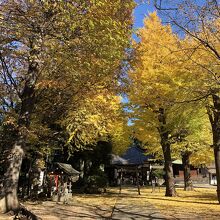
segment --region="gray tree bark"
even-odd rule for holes
[[[165,196],[169,196],[171,197],[176,196],[175,186],[174,183],[173,170],[172,166],[171,149],[169,139],[169,133],[166,126],[166,117],[165,110],[162,108],[159,109],[158,119],[160,123],[160,125],[158,129],[160,134],[161,142],[165,164],[164,169],[165,167],[165,172],[166,176],[165,179],[166,187],[166,191]]]
[[[187,151],[182,153],[182,158],[184,173],[184,189],[185,191],[189,191],[193,190],[193,186],[191,178],[190,169],[190,158],[191,152]]]
[[[213,143],[215,162],[216,169],[217,185],[217,197],[220,204],[220,96],[215,94],[216,95],[212,95],[213,103],[213,109],[209,110],[208,113],[210,121],[212,127],[213,139]]]

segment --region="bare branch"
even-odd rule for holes
[[[1,53],[0,54],[0,59],[4,73],[8,76],[7,77],[9,80],[11,84],[15,89],[17,92],[19,96],[20,94],[18,90],[17,84],[9,70],[9,69],[6,63],[4,58],[3,57]],[[5,82],[6,84],[6,81]]]
[[[154,5],[157,10],[163,11],[174,10],[178,10],[178,8],[169,7],[165,8],[162,6],[162,0],[159,0],[159,2],[158,4],[158,0],[154,0]]]
[[[201,38],[195,34],[188,30],[186,28],[179,24],[174,20],[172,20],[172,23],[176,25],[176,26],[180,28],[186,33],[190,36],[194,38],[199,41],[203,45],[209,49],[215,54],[216,58],[220,60],[220,55],[217,50],[213,47],[207,42],[205,41]]]

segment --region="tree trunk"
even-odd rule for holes
[[[190,158],[191,152],[187,151],[186,150],[183,154],[182,152],[182,158],[184,173],[184,189],[185,191],[189,191],[193,190],[193,186],[191,178],[190,169]]]
[[[21,166],[24,154],[25,154],[25,149],[28,132],[28,130],[30,123],[30,115],[34,107],[34,88],[27,83],[24,87],[23,93],[21,95],[21,108],[19,113],[18,126],[18,130],[17,139],[11,150],[7,163],[8,163],[8,167],[6,172],[4,176],[3,187],[3,193],[4,197],[0,200],[0,208],[2,212],[6,212],[11,210],[16,212],[20,207],[18,200],[17,193],[18,183]]]
[[[31,194],[31,199],[33,199],[37,200],[38,198],[39,186],[40,172],[37,170],[36,169],[33,173],[32,186],[33,188]]]
[[[166,176],[165,178],[166,188],[166,192],[165,196],[169,196],[171,197],[176,195],[174,181],[173,172],[172,163],[170,147],[170,144],[164,144],[163,149],[164,158],[165,162],[165,172]]]
[[[166,191],[165,196],[171,196],[169,197],[176,196],[176,194],[174,182],[173,171],[172,164],[171,151],[169,139],[169,133],[166,126],[166,119],[165,110],[162,108],[160,108],[159,111],[158,119],[160,123],[160,125],[158,129],[160,134],[161,142],[165,164],[164,169],[165,167],[165,175],[166,175],[165,179],[166,187]]]
[[[212,127],[213,139],[213,143],[215,162],[216,169],[217,187],[217,197],[220,204],[220,96],[215,94],[213,96],[212,94],[213,102],[213,109],[208,109],[208,113],[210,122]]]
[[[22,149],[21,145],[15,144],[8,159],[9,159],[9,166],[6,173],[4,177],[4,197],[1,199],[0,203],[0,207],[2,212],[6,212],[12,210],[16,212],[19,208],[19,204],[17,196],[17,191],[19,176],[22,160],[24,153],[23,149]]]
[[[40,190],[41,190],[43,186],[41,184],[42,182],[40,180],[40,175],[42,170],[41,161],[43,161],[43,156],[40,152],[36,152],[36,157],[34,163],[32,167],[31,178],[32,176],[31,181],[31,186],[33,187],[31,193],[31,198],[34,199],[38,199],[38,194]]]
[[[216,170],[217,186],[217,196],[219,204],[220,202],[220,149],[219,145],[217,149],[217,147],[214,147],[214,152],[215,162]],[[220,139],[219,137],[219,141],[220,143]]]

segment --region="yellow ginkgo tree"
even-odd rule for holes
[[[185,100],[189,97],[188,87],[192,87],[194,81],[189,76],[189,71],[198,77],[198,65],[193,65],[189,57],[189,48],[184,50],[182,45],[187,43],[187,39],[180,40],[178,36],[173,34],[170,25],[163,26],[156,13],[152,13],[144,22],[145,26],[139,30],[140,43],[135,43],[135,57],[133,63],[132,69],[129,73],[130,85],[129,97],[133,111],[131,115],[133,122],[134,135],[144,142],[150,151],[150,152],[155,153],[161,152],[158,147],[161,146],[165,163],[166,181],[166,196],[171,196],[175,195],[172,167],[172,155],[176,157],[176,153],[182,154],[185,160],[184,163],[189,162],[189,157],[191,153],[202,158],[203,152],[211,152],[208,148],[212,143],[210,139],[210,127],[207,123],[208,118],[204,116],[205,108],[203,103],[194,103],[198,101],[195,96],[193,102]],[[201,85],[201,81],[196,84]],[[199,115],[203,113],[203,118]]]
[[[206,165],[210,164],[213,160],[213,153],[210,147],[212,144],[211,129],[206,111],[204,107],[198,105],[198,103],[190,103],[179,106],[178,111],[174,111],[178,116],[178,120],[175,121],[172,132],[171,136],[172,150],[172,154],[174,158],[182,159],[184,174],[184,190],[193,190],[193,183],[191,179],[190,169],[190,165],[200,166],[202,165]]]
[[[10,146],[5,146],[9,153],[6,166],[8,168],[5,173],[3,183],[3,197],[0,202],[0,207],[2,211],[19,210],[19,205],[17,194],[17,188],[20,170],[23,158],[28,148],[27,141],[33,115],[39,105],[39,101],[44,101],[42,95],[46,90],[49,94],[53,87],[53,93],[59,100],[59,104],[55,98],[51,99],[56,101],[56,105],[61,109],[61,105],[65,105],[63,97],[75,97],[82,99],[92,91],[93,87],[102,86],[109,88],[114,87],[117,80],[120,76],[123,65],[123,61],[127,58],[126,50],[129,46],[131,36],[132,16],[132,10],[135,4],[133,0],[120,1],[116,0],[110,2],[105,0],[78,1],[50,0],[46,1],[36,0],[15,1],[15,0],[0,1],[0,74],[1,96],[0,104],[3,111],[2,116],[4,119],[13,112],[16,112],[15,118],[16,124],[16,140],[11,140]],[[55,103],[48,103],[52,110],[56,110]],[[44,108],[39,108],[39,114],[43,114]],[[66,114],[65,110],[60,114]]]
[[[71,143],[75,146],[73,150],[77,150],[77,148],[82,148],[87,145],[91,145],[95,144],[100,140],[104,139],[112,142],[113,146],[115,152],[119,152],[128,146],[129,140],[126,135],[128,135],[126,122],[126,118],[123,117],[122,105],[120,96],[116,95],[105,88],[94,92],[91,96],[84,99],[80,102],[78,102],[78,106],[70,106],[70,110],[67,116],[62,119],[62,124],[66,127],[69,134],[69,143]]]
[[[166,181],[166,196],[174,196],[175,194],[173,174],[172,165],[170,137],[173,124],[177,116],[173,112],[173,104],[176,98],[175,96],[180,82],[177,76],[178,76],[180,68],[178,64],[179,61],[177,52],[178,48],[178,38],[173,34],[170,26],[163,26],[155,11],[144,20],[144,27],[138,31],[138,35],[140,38],[140,43],[135,43],[135,57],[133,63],[132,69],[129,73],[129,77],[131,82],[129,94],[129,98],[133,111],[132,115],[133,119],[134,127],[137,127],[134,132],[139,138],[140,140],[144,140],[140,136],[146,137],[145,142],[160,144],[162,148],[165,163]]]
[[[220,135],[219,128],[220,120],[220,89],[219,85],[220,47],[220,6],[219,1],[214,0],[212,1],[195,1],[190,0],[180,1],[171,0],[167,1],[160,0],[160,1],[155,0],[154,2],[156,7],[163,15],[167,22],[169,22],[173,25],[173,29],[181,33],[186,37],[186,41],[182,46],[182,50],[186,53],[183,57],[187,64],[184,73],[185,80],[183,80],[183,87],[181,90],[188,94],[187,96],[179,97],[186,102],[187,101],[203,100],[206,105],[207,111],[212,128],[213,144],[216,170],[217,186],[217,193],[219,204],[220,202]]]

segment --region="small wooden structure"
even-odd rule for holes
[[[72,183],[77,181],[79,178],[80,172],[79,172],[73,168],[71,164],[61,163],[54,163],[53,167],[49,173],[48,172],[49,178],[49,182],[51,190],[52,196],[52,200],[55,201],[67,202],[68,198],[72,196],[72,192],[71,187],[72,187]]]
[[[140,184],[144,185],[149,179],[150,169],[149,156],[145,155],[145,151],[142,149],[134,145],[129,148],[121,157],[117,155],[112,155],[111,165],[113,168],[115,173],[114,178],[116,179],[117,183],[120,187],[120,192],[121,194],[122,185],[127,183],[128,181],[130,184],[134,184],[136,185],[138,190],[138,194],[140,195]]]

